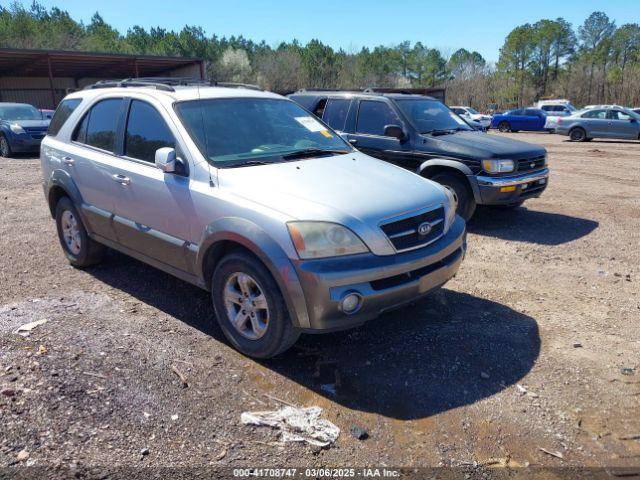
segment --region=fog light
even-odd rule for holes
[[[352,314],[356,312],[360,307],[362,303],[362,299],[361,295],[352,292],[347,294],[342,300],[340,304],[341,309],[344,313],[348,314]]]
[[[516,191],[516,187],[514,186],[505,186],[507,187],[502,187],[500,188],[500,192],[504,193]]]

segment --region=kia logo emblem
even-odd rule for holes
[[[418,231],[419,235],[424,236],[428,234],[432,229],[431,223],[425,222],[418,226]]]
[[[533,168],[535,167],[535,163],[533,161],[530,165],[530,168],[534,169]]]

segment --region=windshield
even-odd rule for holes
[[[430,133],[438,131],[474,130],[468,124],[446,106],[437,100],[425,99],[397,99],[396,102],[401,111],[411,122],[420,133]]]
[[[478,114],[478,112],[474,109],[471,107],[467,107],[467,111],[472,114]]]
[[[5,120],[42,120],[42,116],[41,112],[34,107],[30,105],[11,105],[9,106],[0,106],[0,119]]]
[[[249,98],[232,98],[230,99],[209,99],[181,102],[176,105],[176,109],[185,126],[203,154],[218,167],[239,166],[250,163],[269,163],[300,158],[305,154],[309,156],[349,152],[353,149],[339,136],[305,110],[292,101],[281,99]]]

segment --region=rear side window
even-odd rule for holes
[[[137,100],[132,100],[127,123],[125,142],[125,155],[129,157],[142,160],[153,163],[155,160],[155,153],[157,149],[165,147],[175,148],[175,140],[173,135],[162,117],[156,109],[148,103]]]
[[[361,101],[358,113],[358,117],[356,131],[360,133],[383,136],[384,134],[384,127],[387,125],[400,125],[401,123],[398,117],[392,109],[385,103],[378,101]]]
[[[73,140],[110,152],[114,152],[115,147],[117,127],[120,115],[123,99],[107,99],[99,102],[93,106],[83,119],[81,123],[74,133]]]
[[[325,108],[323,120],[334,129],[338,130],[342,130],[344,129],[351,100],[339,99],[329,99]]]
[[[606,110],[590,110],[582,115],[582,118],[602,119],[606,119],[607,115],[607,114]]]
[[[527,109],[524,114],[527,116],[537,117],[541,115],[540,114],[537,110],[533,110]]]
[[[59,131],[62,127],[69,117],[81,102],[81,99],[67,99],[69,100],[64,100],[59,104],[51,121],[48,128],[47,134],[53,136],[57,135]]]

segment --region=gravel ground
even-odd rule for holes
[[[559,136],[544,134],[509,134],[547,147],[553,172],[547,192],[514,211],[480,208],[469,226],[469,252],[458,275],[441,290],[417,304],[386,315],[356,330],[321,336],[305,336],[289,353],[269,361],[253,361],[229,347],[213,319],[207,293],[113,251],[102,265],[84,271],[71,268],[64,259],[42,193],[38,160],[27,158],[0,160],[0,466],[64,468],[83,474],[106,467],[258,467],[356,466],[377,465],[412,467],[459,466],[472,469],[487,466],[531,470],[537,467],[640,467],[640,143],[608,141],[574,144]],[[281,402],[324,408],[323,415],[342,429],[338,441],[329,449],[279,442],[276,430],[241,425],[241,412],[279,408]],[[14,333],[18,326],[46,318],[27,338]],[[367,439],[357,439],[349,432],[355,426],[367,430]],[[321,389],[322,384],[335,384],[335,393]]]

